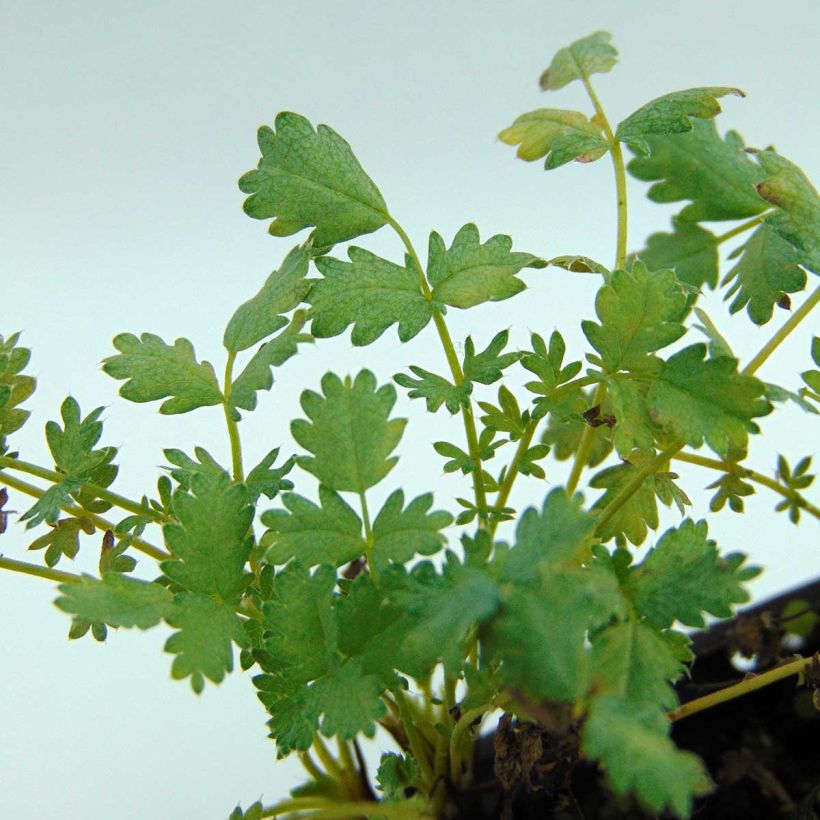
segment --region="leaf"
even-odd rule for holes
[[[547,262],[530,254],[511,251],[512,241],[509,236],[495,235],[481,245],[478,228],[470,222],[460,229],[454,238],[451,247],[447,249],[441,236],[435,232],[430,234],[428,265],[428,279],[433,288],[432,300],[459,308],[469,308],[488,301],[499,301],[507,299],[522,291],[526,286],[516,275],[524,268],[544,268]]]
[[[765,222],[799,251],[799,262],[815,273],[820,273],[820,196],[800,168],[772,150],[757,152],[760,165],[768,176],[755,186],[761,197],[778,208],[778,212],[768,217]]]
[[[604,405],[605,410],[604,417],[608,414],[615,418],[612,440],[621,458],[628,458],[634,450],[648,450],[653,448],[661,430],[651,417],[647,404],[648,380],[655,376],[662,365],[658,360],[650,361],[644,372],[637,378],[631,375],[617,374],[609,379],[609,388]]]
[[[649,156],[653,150],[647,141],[647,137],[689,132],[693,130],[692,118],[707,120],[714,118],[722,110],[717,98],[731,94],[745,98],[745,93],[739,89],[728,87],[701,87],[666,94],[647,103],[628,117],[618,125],[615,135],[617,139],[628,144],[631,149],[640,155]]]
[[[666,203],[687,199],[692,201],[678,214],[678,219],[686,222],[736,220],[754,216],[766,210],[766,203],[755,192],[754,185],[762,180],[766,173],[745,154],[742,138],[735,131],[728,131],[724,140],[719,136],[713,121],[694,120],[692,132],[649,137],[645,140],[651,148],[651,156],[632,159],[627,168],[632,175],[642,181],[658,181],[648,189],[648,198],[655,202]]]
[[[820,401],[820,370],[806,370],[800,374],[807,387],[800,392],[806,392],[817,401]],[[820,337],[814,336],[812,340],[811,349],[811,354],[813,362],[820,367]],[[815,395],[811,396],[812,392]]]
[[[444,473],[453,472],[459,470],[466,475],[475,469],[475,463],[473,459],[469,454],[450,442],[441,441],[433,443],[433,447],[436,452],[446,458],[451,459],[443,467]]]
[[[284,478],[291,470],[296,461],[295,456],[291,456],[279,467],[272,467],[279,455],[279,448],[273,448],[248,474],[244,482],[250,491],[253,503],[263,494],[269,499],[273,499],[279,493],[293,488],[293,482]]]
[[[565,460],[573,457],[577,451],[584,429],[588,426],[583,416],[592,406],[592,394],[580,387],[550,403],[547,428],[542,435],[542,442],[550,446],[554,457],[559,460]],[[603,461],[612,450],[611,430],[605,424],[593,429],[592,444],[586,466],[595,466]]]
[[[455,414],[468,405],[470,395],[472,391],[472,384],[468,381],[458,387],[445,378],[415,365],[410,365],[410,370],[420,378],[414,379],[406,374],[398,373],[392,377],[401,386],[409,389],[409,398],[425,398],[428,412],[434,413],[444,404],[451,414]]]
[[[445,536],[439,531],[453,524],[453,517],[449,512],[438,510],[430,512],[433,501],[433,493],[426,493],[416,497],[404,508],[404,492],[399,489],[390,494],[373,523],[373,541],[372,550],[374,561],[381,563],[388,561],[404,563],[410,560],[415,554],[428,555],[438,552],[446,541]]]
[[[505,330],[496,334],[484,350],[476,354],[472,337],[468,336],[465,342],[465,349],[463,363],[463,373],[466,380],[487,385],[491,384],[502,378],[502,371],[522,358],[523,353],[518,351],[506,353],[501,353],[508,343],[509,337],[509,331]]]
[[[48,533],[38,538],[27,547],[31,551],[46,549],[45,562],[49,567],[55,566],[63,556],[73,560],[79,552],[79,533],[93,534],[95,530],[94,526],[88,519],[72,517],[54,521],[53,526]],[[59,515],[59,507],[56,514]]]
[[[324,278],[311,280],[312,287],[307,299],[312,306],[311,316],[312,320],[311,331],[316,338],[326,338],[338,335],[352,324],[351,342],[356,346],[368,345],[377,339],[390,325],[397,324],[399,337],[402,342],[407,342],[419,333],[432,318],[432,304],[421,292],[419,275],[408,256],[402,267],[359,247],[348,248],[349,263],[327,256],[317,258],[314,263]]]
[[[26,522],[26,529],[32,528],[42,523],[55,524],[62,508],[70,504],[72,494],[79,490],[84,482],[84,479],[78,479],[68,475],[60,482],[49,487],[37,501],[34,505],[21,515],[20,522]]]
[[[258,143],[262,155],[257,168],[243,175],[239,181],[240,190],[250,195],[244,202],[244,210],[249,216],[260,219],[274,218],[268,231],[275,236],[287,236],[309,226],[316,226],[310,235],[316,248],[326,247],[375,231],[388,221],[387,207],[378,189],[359,164],[346,141],[326,125],[319,125],[315,131],[308,120],[295,113],[281,112],[275,118],[275,131],[266,125],[258,130]]]
[[[679,528],[668,530],[640,564],[631,569],[626,584],[626,589],[633,601],[637,612],[658,628],[667,628],[676,620],[686,625],[700,628],[705,626],[704,611],[722,619],[732,615],[732,605],[749,601],[749,595],[742,585],[761,572],[757,567],[742,568],[746,556],[736,553],[721,557],[713,540],[707,539],[707,525],[705,521],[695,522],[688,518]]]
[[[6,338],[0,335],[0,456],[7,452],[6,437],[20,428],[30,415],[29,411],[18,406],[31,396],[36,386],[36,380],[32,377],[21,373],[30,361],[30,350],[18,345],[20,333],[16,333]]]
[[[293,310],[303,301],[310,286],[307,276],[310,256],[310,245],[306,243],[291,249],[278,270],[271,273],[257,294],[237,308],[227,325],[223,338],[223,344],[228,351],[235,353],[245,350],[287,325],[288,321],[282,314]]]
[[[574,42],[556,53],[548,69],[543,72],[540,79],[541,90],[557,90],[576,79],[588,79],[590,74],[608,72],[617,62],[617,50],[609,44],[612,35],[605,31],[599,31]]]
[[[174,492],[172,507],[177,522],[167,523],[163,528],[166,544],[175,559],[161,563],[161,569],[169,578],[192,592],[214,594],[226,601],[234,601],[246,586],[250,576],[243,571],[253,542],[249,532],[254,513],[247,488],[240,484],[232,484],[225,474],[212,475],[194,474],[191,478],[191,494],[180,488]]]
[[[695,307],[694,312],[703,325],[694,325],[694,328],[702,332],[709,339],[708,348],[709,358],[718,358],[722,357],[737,358],[728,342],[719,331],[706,312],[699,307]]]
[[[223,401],[213,368],[209,362],[197,363],[191,342],[183,338],[177,339],[173,346],[167,345],[160,337],[150,333],[143,333],[140,338],[128,332],[115,337],[113,343],[119,354],[109,357],[103,361],[103,371],[117,380],[127,380],[118,392],[125,399],[136,402],[147,402],[169,397],[160,407],[160,413],[169,415],[188,412],[199,407],[216,405]]]
[[[362,523],[358,516],[335,491],[319,485],[320,507],[296,493],[285,493],[281,498],[287,510],[271,510],[263,513],[261,521],[268,528],[259,544],[268,548],[265,554],[265,560],[273,564],[284,564],[293,558],[308,566],[319,564],[343,565],[357,558],[365,552],[365,543],[362,536]]]
[[[389,383],[377,388],[375,376],[368,370],[361,370],[353,381],[348,375],[343,381],[333,373],[326,373],[321,382],[324,396],[309,390],[302,392],[301,406],[310,421],[299,419],[292,422],[291,431],[297,443],[314,455],[300,457],[297,463],[331,489],[360,493],[377,483],[388,474],[398,460],[397,456],[388,457],[400,440],[407,419],[388,419],[396,399],[396,389]]]
[[[707,793],[711,788],[709,778],[699,758],[692,753],[678,750],[668,736],[670,723],[656,707],[639,704],[613,695],[603,695],[594,700],[583,730],[582,747],[587,757],[597,760],[606,773],[615,792],[621,796],[631,792],[652,812],[657,813],[667,807],[681,817],[689,817],[693,797]]]
[[[263,344],[256,352],[237,378],[232,382],[230,396],[230,405],[239,420],[236,408],[253,411],[257,404],[257,392],[271,389],[274,381],[271,369],[280,366],[297,353],[298,344],[314,341],[311,336],[301,332],[307,317],[306,311],[300,310],[295,312],[289,325],[276,336]]]
[[[621,270],[615,271],[609,281],[597,293],[595,305],[600,325],[587,321],[582,322],[583,333],[601,356],[604,369],[611,373],[621,369],[631,370],[644,368],[649,354],[669,345],[684,335],[685,329],[681,322],[688,311],[687,298],[673,271],[665,270],[650,272],[640,260],[636,260],[629,271]]]
[[[422,782],[418,765],[413,757],[394,753],[382,753],[376,776],[376,780],[379,790],[384,793],[384,799],[390,801],[406,801],[407,789],[421,790]]]
[[[203,690],[205,677],[218,685],[233,668],[233,643],[242,648],[248,645],[247,636],[240,619],[230,605],[218,602],[207,595],[197,592],[187,592],[175,597],[173,611],[165,617],[169,625],[180,630],[169,637],[165,645],[165,651],[175,655],[171,672],[173,678],[179,680],[190,676],[192,689],[199,695]]]
[[[746,451],[748,433],[756,433],[760,430],[751,419],[769,414],[773,406],[762,397],[766,388],[757,378],[737,373],[737,361],[726,357],[704,361],[706,345],[699,343],[685,348],[668,359],[650,388],[647,399],[650,411],[657,422],[669,428],[674,438],[694,447],[700,447],[704,441],[722,458],[727,458],[733,450]]]
[[[154,582],[146,582],[117,573],[105,573],[100,581],[85,574],[79,583],[66,583],[59,585],[60,596],[55,601],[55,605],[65,612],[74,616],[74,620],[103,623],[113,627],[148,629],[156,625],[173,611],[173,597],[166,587]]]
[[[723,285],[731,283],[725,295],[725,299],[734,298],[729,308],[730,313],[734,314],[746,307],[749,316],[755,324],[762,325],[770,320],[775,306],[785,293],[795,293],[806,287],[806,274],[799,266],[799,255],[794,246],[781,237],[769,224],[765,223],[756,229],[747,242],[731,254],[730,259],[741,254],[740,259],[723,280]]]
[[[740,476],[727,472],[706,488],[718,490],[710,501],[710,511],[719,512],[725,505],[727,501],[731,510],[736,513],[744,513],[744,503],[743,498],[755,494],[754,486],[742,480]]]
[[[714,234],[691,222],[673,219],[673,233],[654,233],[648,238],[646,248],[636,254],[649,270],[673,269],[679,281],[697,288],[707,285],[714,290],[718,281],[719,264],[717,239]]]
[[[230,479],[229,472],[219,464],[206,449],[196,446],[194,450],[195,459],[192,459],[182,451],[175,448],[168,448],[163,450],[163,454],[172,466],[165,468],[182,489],[190,492],[192,485],[192,480],[195,475],[201,475],[208,478],[217,479],[221,477],[225,479]]]
[[[609,269],[589,257],[578,255],[571,255],[567,256],[561,256],[552,258],[548,260],[548,265],[552,265],[571,272],[592,273],[598,273],[604,276],[605,280],[609,277],[610,273]]]
[[[512,125],[502,130],[498,136],[501,141],[509,145],[519,145],[516,156],[526,161],[532,161],[545,157],[545,169],[553,169],[573,160],[588,162],[597,160],[609,150],[608,144],[602,135],[600,126],[580,112],[555,109],[538,109],[518,116]]]

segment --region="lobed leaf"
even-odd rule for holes
[[[409,389],[409,398],[425,398],[427,411],[434,414],[443,404],[451,414],[456,414],[464,407],[468,406],[472,385],[469,381],[457,386],[445,378],[415,365],[410,365],[410,370],[420,378],[415,379],[403,373],[398,373],[393,376],[394,381],[401,386]]]
[[[6,437],[21,428],[31,412],[18,406],[33,394],[37,381],[32,377],[21,373],[30,361],[30,350],[19,346],[20,333],[16,333],[6,338],[0,335],[0,456],[7,452]]]
[[[717,286],[719,271],[719,261],[717,237],[697,224],[673,218],[673,233],[654,233],[648,238],[646,247],[635,255],[652,271],[663,269],[672,269],[680,282],[698,288],[708,285],[712,290]]]
[[[553,58],[549,67],[541,75],[540,84],[541,90],[555,90],[561,88],[576,79],[587,80],[592,73],[606,73],[616,64],[618,52],[610,43],[611,34],[605,31],[599,31],[574,42],[569,46],[558,51]]]
[[[463,365],[464,380],[489,385],[502,378],[502,371],[522,358],[523,353],[517,351],[505,353],[500,352],[507,346],[509,338],[509,330],[504,330],[496,334],[484,350],[476,354],[474,344],[471,336],[466,337]]]

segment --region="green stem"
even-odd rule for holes
[[[760,215],[745,222],[726,232],[715,237],[716,244],[720,244],[731,239],[740,234],[757,226],[763,222],[765,218],[774,212],[774,209],[767,211]]]
[[[116,525],[96,514],[87,511],[79,507],[69,504],[63,504],[60,508],[65,512],[74,517],[86,519],[103,531],[108,530],[115,531]],[[32,497],[40,498],[45,494],[44,490],[8,474],[0,471],[0,483]],[[159,561],[170,559],[171,555],[160,549],[137,537],[129,536],[129,545]]]
[[[83,486],[83,490],[91,493],[98,498],[112,505],[138,515],[151,515],[158,522],[169,521],[168,516],[158,511],[92,483],[86,482]],[[4,468],[16,470],[41,478],[55,484],[60,483],[66,475],[18,459],[0,455],[0,469]]]
[[[582,472],[586,466],[588,461],[593,442],[593,437],[597,429],[589,424],[585,424],[575,456],[573,465],[566,488],[567,494],[571,496],[575,492]],[[592,399],[592,407],[602,405],[606,396],[607,388],[606,382],[599,382]]]
[[[494,505],[499,509],[504,507],[508,499],[514,482],[519,472],[519,463],[528,450],[538,424],[539,420],[531,419],[527,424],[518,444],[517,449],[509,466],[503,482],[500,488]],[[489,533],[493,535],[499,523],[497,519],[489,525]]]
[[[465,711],[456,723],[451,733],[449,753],[450,757],[450,780],[455,787],[461,782],[463,775],[463,766],[465,746],[464,740],[467,734],[472,728],[472,723],[494,708],[491,702],[481,706]]]
[[[328,776],[315,762],[308,751],[298,752],[299,759],[305,771],[316,781],[319,782]]]
[[[808,299],[789,318],[746,366],[741,372],[746,375],[753,375],[777,348],[820,301],[820,286],[818,286]]]
[[[78,575],[49,568],[43,567],[33,564],[12,559],[6,558],[0,555],[0,569],[4,569],[16,572],[59,582],[80,583],[82,579]]]
[[[815,658],[801,658],[768,671],[748,678],[734,685],[686,703],[667,713],[669,720],[673,722],[739,697],[783,679],[803,672]]]
[[[767,487],[787,499],[791,500],[800,499],[800,507],[815,517],[820,519],[820,509],[812,504],[797,492],[764,475],[732,462],[718,460],[691,453],[679,453],[674,456],[676,460],[701,466],[722,472],[736,475],[741,478],[745,478]]]
[[[330,777],[344,784],[344,771],[330,751],[318,732],[314,737],[313,746],[320,761]]]
[[[237,421],[231,415],[230,399],[232,387],[232,373],[236,355],[236,351],[229,351],[227,359],[224,377],[223,402],[223,408],[229,437],[234,481],[241,483],[244,479],[241,445]]]
[[[395,688],[393,692],[395,699],[413,756],[418,766],[428,794],[432,789],[435,781],[434,771],[427,753],[426,745],[422,739],[406,695],[400,688]]]
[[[599,100],[587,76],[583,80],[585,87],[595,109],[597,117],[604,131],[609,146],[614,168],[617,199],[617,226],[616,259],[615,268],[620,269],[625,267],[626,261],[627,235],[627,194],[625,168],[621,146],[614,134]]]
[[[365,557],[369,571],[374,583],[379,586],[379,576],[373,560],[372,549],[374,541],[367,503],[364,491],[360,491],[359,494],[362,516],[365,533]]]
[[[474,464],[474,488],[476,505],[480,512],[479,524],[486,527],[486,491],[484,487],[478,443],[478,436],[472,406],[470,399],[462,409],[468,451]],[[432,315],[455,385],[460,387],[464,382],[464,375],[443,315],[434,307]],[[389,216],[388,223],[395,231],[401,240],[418,272],[421,292],[428,301],[432,301],[433,295],[426,278],[424,269],[408,235],[393,218]]]
[[[428,816],[416,806],[394,803],[363,801],[336,803],[315,798],[293,798],[263,809],[261,818],[273,818],[281,815],[299,813],[300,817],[311,818],[311,820],[336,820],[340,818],[383,817],[389,820],[416,820]],[[309,814],[301,814],[304,812],[312,812]]]

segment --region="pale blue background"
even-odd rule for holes
[[[545,172],[520,162],[494,135],[523,111],[545,106],[590,109],[579,85],[546,97],[537,90],[537,78],[556,49],[601,27],[612,31],[623,63],[594,82],[613,122],[660,93],[700,85],[740,85],[748,99],[727,98],[719,126],[737,128],[751,146],[773,144],[817,179],[818,4],[812,1],[728,2],[499,2],[105,3],[2,0],[0,63],[2,250],[0,257],[0,333],[23,330],[39,383],[30,424],[14,441],[32,461],[48,462],[41,429],[70,391],[86,411],[107,405],[105,443],[121,445],[119,491],[136,496],[154,488],[162,447],[203,445],[227,461],[227,439],[218,407],[171,419],[116,398],[117,385],[98,370],[113,335],[124,330],[190,337],[200,355],[222,369],[221,330],[236,305],[252,294],[296,240],[270,238],[264,224],[244,217],[235,179],[256,164],[255,128],[286,108],[331,125],[347,139],[422,253],[433,227],[448,239],[465,221],[474,220],[485,238],[498,231],[512,234],[517,248],[546,256],[579,252],[611,263],[614,244],[614,198],[610,162]],[[291,761],[277,764],[248,676],[238,674],[196,699],[186,684],[170,682],[165,630],[114,633],[106,644],[67,641],[68,618],[54,608],[51,583],[6,573],[0,579],[0,816],[31,818],[225,818],[236,801],[271,803],[295,783],[300,771]],[[353,350],[345,337],[320,342],[285,367],[254,418],[242,424],[248,463],[276,444],[293,451],[287,423],[298,413],[297,395],[330,368],[349,373],[366,364],[383,380],[411,361],[443,373],[443,357],[430,328],[403,348],[392,329],[373,347]],[[501,327],[511,327],[514,345],[525,345],[530,329],[546,335],[560,325],[576,358],[583,351],[578,321],[591,315],[596,279],[552,270],[525,272],[532,290],[512,301],[450,314],[451,332],[458,341],[471,329],[482,345]],[[726,550],[743,549],[769,568],[753,590],[763,597],[817,573],[817,526],[812,520],[797,529],[771,511],[777,498],[765,491],[747,501],[748,516],[723,515],[710,530]],[[419,441],[462,432],[443,412],[428,421],[403,395],[398,408],[412,419],[400,451],[403,458],[370,506],[399,484],[414,493],[433,488],[443,506],[467,489],[459,479],[441,475],[441,459]],[[770,474],[778,451],[797,458],[811,446],[809,419],[791,408],[762,423],[770,438],[753,446],[753,464]],[[761,376],[795,387],[795,370],[807,368],[810,327],[803,327],[762,369]],[[748,360],[784,317],[760,330],[741,316],[729,319],[716,297],[706,302],[719,326]],[[630,248],[637,249],[648,232],[664,229],[673,209],[647,205],[641,184],[632,182]],[[702,515],[710,472],[679,470]],[[1,541],[4,554],[26,559],[27,535],[15,524]],[[397,239],[385,230],[361,243],[394,259],[401,253]],[[513,501],[520,505],[541,500],[545,486],[521,479]],[[94,571],[95,551],[89,546],[72,569]],[[550,484],[562,481],[563,468],[550,467]],[[304,493],[314,485],[299,475]]]

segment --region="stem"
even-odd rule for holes
[[[486,514],[487,503],[481,468],[481,461],[478,445],[478,437],[472,407],[472,401],[468,398],[468,403],[462,410],[468,450],[474,465],[474,489],[476,504],[480,512],[479,523],[486,522],[481,513]],[[437,309],[432,309],[432,316],[455,384],[460,387],[464,382],[464,375],[450,335],[443,316]],[[421,292],[428,301],[432,301],[433,295],[426,278],[424,269],[408,235],[392,217],[388,217],[388,224],[394,229],[404,245],[419,275]]]
[[[577,487],[581,474],[587,463],[593,442],[593,438],[596,428],[586,423],[575,456],[574,462],[566,488],[567,494],[571,496]],[[592,407],[602,405],[607,391],[607,382],[598,382],[592,401]]]
[[[736,236],[762,223],[766,217],[775,212],[774,209],[771,209],[745,222],[726,232],[715,237],[716,244],[720,244],[731,239]]]
[[[419,807],[400,803],[361,801],[342,803],[334,803],[316,798],[293,798],[265,808],[262,813],[261,818],[273,818],[283,814],[291,814],[297,812],[312,812],[308,815],[299,815],[317,820],[335,820],[339,818],[356,818],[376,816],[388,818],[388,820],[417,820],[426,816]]]
[[[463,739],[471,728],[474,721],[484,715],[494,707],[489,703],[464,712],[454,726],[450,738],[450,780],[453,785],[458,785],[462,777]]]
[[[132,513],[139,515],[151,515],[159,522],[168,521],[169,517],[158,511],[92,483],[87,482],[83,484],[83,489],[92,493],[101,500]],[[55,484],[60,483],[66,476],[31,463],[5,456],[0,456],[0,469],[4,468],[16,470],[41,478]]]
[[[627,196],[625,166],[621,146],[613,132],[604,111],[588,77],[584,76],[583,80],[585,87],[595,109],[597,117],[604,131],[609,146],[614,168],[617,198],[617,227],[616,258],[615,269],[625,268],[626,260],[627,234]]]
[[[797,492],[764,475],[734,463],[710,458],[691,453],[678,453],[673,457],[677,460],[736,475],[742,478],[746,478],[767,487],[787,499],[791,500],[798,499],[802,502],[800,506],[816,518],[820,518],[820,509],[812,504]]]
[[[505,506],[508,499],[514,482],[519,472],[519,463],[528,450],[538,424],[539,420],[531,419],[528,423],[516,450],[496,499],[495,506],[502,509]],[[494,520],[489,526],[489,531],[492,536],[498,525],[498,520]]]
[[[82,579],[78,575],[29,563],[7,558],[0,555],[0,569],[4,569],[20,573],[60,582],[76,583],[80,583]]]
[[[428,791],[432,790],[435,778],[433,769],[409,706],[404,692],[398,688],[393,691],[395,699],[408,740],[410,747]]]
[[[801,658],[768,671],[748,678],[734,685],[686,703],[667,713],[669,720],[673,722],[739,697],[783,679],[804,671],[817,655],[809,658]]]
[[[364,491],[360,491],[359,495],[365,534],[365,556],[368,568],[373,580],[374,584],[379,585],[379,577],[372,557],[373,536],[366,499]]]
[[[308,751],[298,752],[299,760],[306,771],[317,783],[327,776],[315,762]]]
[[[753,375],[776,349],[820,301],[820,287],[819,285],[807,300],[788,319],[741,372],[746,375]]]
[[[74,505],[68,504],[63,504],[60,509],[74,517],[87,519],[100,529],[114,531],[116,527],[114,523]],[[6,473],[0,471],[0,483],[25,494],[39,499],[45,494],[43,490]],[[130,536],[130,546],[159,561],[169,559],[173,556],[137,537]]]
[[[313,746],[319,759],[327,772],[331,777],[344,785],[344,774],[343,770],[330,751],[318,733],[314,737]]]
[[[236,351],[229,351],[225,368],[223,398],[223,407],[230,443],[234,482],[241,483],[244,479],[241,446],[237,422],[231,416],[230,400],[232,385],[232,373],[236,355]]]

